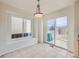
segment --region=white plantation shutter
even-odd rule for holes
[[[21,18],[13,17],[13,15],[11,19],[13,20],[11,20],[12,28],[12,34],[20,33],[24,32],[22,30],[22,25],[23,19]]]

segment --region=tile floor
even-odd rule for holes
[[[73,58],[73,54],[68,52],[68,51],[61,49],[57,47],[50,47],[50,45],[46,44],[38,44],[27,48],[23,48],[10,53],[6,54],[0,57],[3,58]]]

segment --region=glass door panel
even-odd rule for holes
[[[55,38],[55,20],[51,19],[53,20],[48,20],[48,30],[47,39],[48,37],[47,42],[53,44],[54,44]]]
[[[56,20],[56,24],[55,35],[56,33],[55,40],[55,45],[56,45],[63,48],[67,49],[67,16],[62,17],[58,18]]]
[[[63,16],[65,17],[60,17],[55,20],[51,19],[53,20],[48,20],[48,28],[47,41],[49,43],[55,44],[57,46],[67,49],[67,27],[68,25],[67,16]]]

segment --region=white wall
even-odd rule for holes
[[[44,23],[44,34],[45,32],[44,37],[45,40],[44,41],[48,40],[47,39],[47,21],[45,20],[55,19],[60,17],[67,16],[68,18],[68,30],[67,28],[68,34],[68,50],[72,52],[74,52],[74,6],[71,6],[64,8],[58,11],[52,13],[46,16]]]
[[[33,37],[37,38],[38,41],[38,20],[34,18],[33,21]]]
[[[11,16],[22,17],[22,18],[31,19],[28,15],[27,17],[28,13],[24,12],[24,11],[13,7],[2,3],[0,1],[0,55],[4,54],[8,52],[13,51],[20,48],[27,47],[33,45],[37,43],[37,39],[30,37],[32,38],[25,38],[23,37],[24,38],[15,39],[11,39]]]
[[[34,26],[33,31],[34,35],[33,33],[34,37],[38,39],[38,43],[43,43],[43,19],[45,18],[38,18],[34,17],[33,24]]]
[[[39,43],[43,43],[43,18],[39,19],[38,20],[38,34],[39,32],[38,37],[38,41]]]

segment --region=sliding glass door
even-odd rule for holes
[[[51,44],[55,44],[57,46],[67,49],[67,28],[68,24],[67,20],[67,16],[63,16],[65,17],[61,17],[54,19],[56,20],[48,20],[48,32],[47,37],[48,37],[47,41],[53,43]]]

